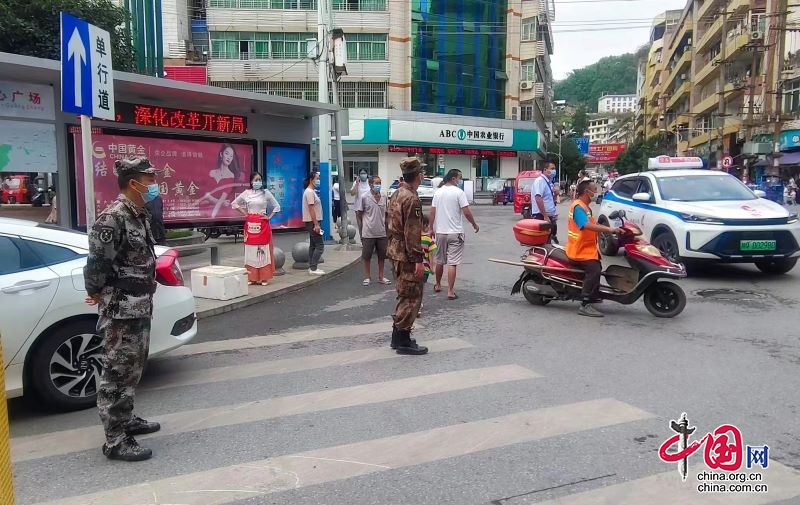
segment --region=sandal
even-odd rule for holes
[[[362,282],[362,286],[369,286],[371,282],[371,280],[369,279],[364,279]]]
[[[385,277],[379,280],[378,279],[378,283],[385,285],[389,285],[392,283],[391,280],[390,280]]]
[[[433,289],[434,291],[434,292],[438,293],[442,291],[441,286],[442,285],[436,284],[435,284]]]
[[[449,300],[457,300],[459,298],[457,294],[453,294],[455,295],[449,296],[446,298]]]

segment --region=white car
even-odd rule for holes
[[[50,225],[15,219],[0,218],[0,332],[5,360],[5,384],[7,397],[30,396],[46,407],[61,410],[84,408],[94,405],[102,367],[99,359],[103,340],[96,334],[97,308],[86,305],[83,271],[88,253],[88,238],[86,234]],[[157,288],[154,298],[154,314],[151,327],[150,356],[157,356],[191,341],[197,333],[194,298],[190,289],[184,286],[176,251],[157,246]]]
[[[617,210],[624,210],[628,219],[639,225],[647,239],[673,261],[706,260],[728,263],[752,263],[763,272],[778,274],[786,273],[794,267],[800,256],[800,226],[797,215],[788,211],[781,205],[763,198],[763,193],[753,191],[736,178],[724,172],[702,169],[701,158],[680,158],[659,157],[650,160],[650,171],[619,177],[603,198],[597,221],[602,224],[611,224],[608,215]],[[613,255],[619,251],[613,236],[600,235],[600,247],[602,254]]]
[[[436,188],[433,188],[431,179],[425,178],[422,183],[418,188],[417,192],[421,202],[427,204],[433,203],[432,202],[434,194]],[[388,198],[391,198],[399,186],[399,181],[394,181],[390,186],[387,194]]]

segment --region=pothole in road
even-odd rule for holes
[[[704,289],[693,292],[694,294],[703,298],[719,300],[738,301],[748,301],[765,299],[767,297],[765,294],[752,291],[736,289]]]

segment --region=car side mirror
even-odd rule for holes
[[[754,190],[754,194],[759,198],[766,198],[766,192],[765,192],[762,190]]]
[[[647,203],[651,203],[653,202],[653,198],[651,194],[647,192],[643,192],[641,193],[637,193],[632,196],[632,200],[636,202]]]

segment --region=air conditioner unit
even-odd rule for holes
[[[680,80],[686,80],[688,76],[686,75],[688,74],[684,73],[680,75]]]
[[[757,31],[753,31],[750,35],[750,40],[753,41],[758,41],[763,40],[764,36],[763,32]]]
[[[520,84],[520,89],[525,90],[534,88],[533,87],[533,82],[531,81],[521,81]]]

